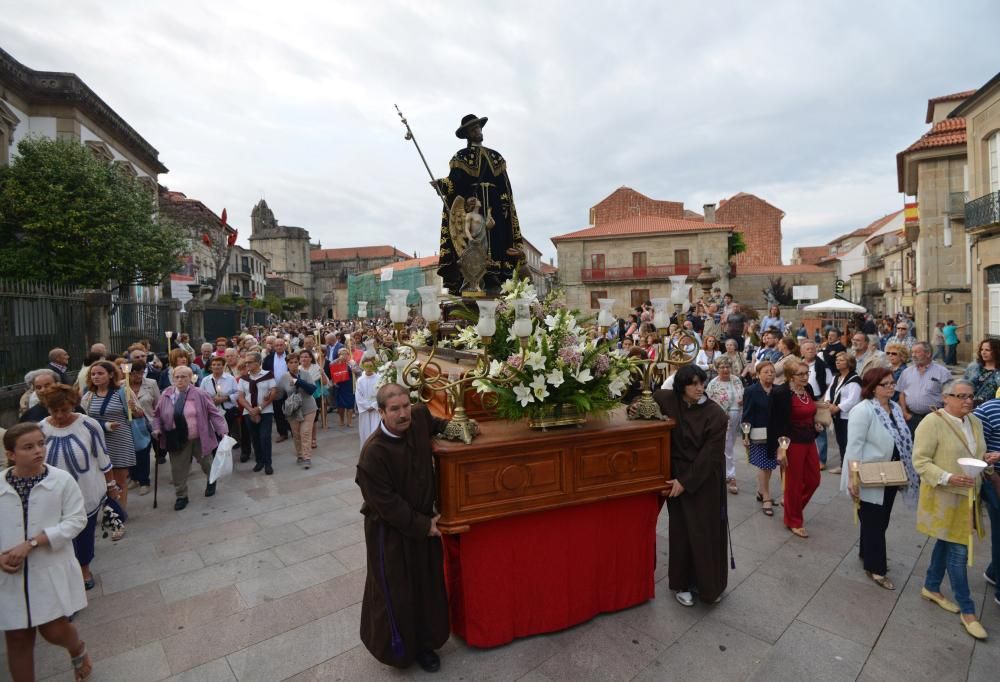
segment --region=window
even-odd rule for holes
[[[598,299],[603,298],[608,298],[606,289],[599,291],[590,291],[590,305],[591,309],[599,309],[599,304]]]
[[[649,289],[633,289],[630,293],[631,306],[633,309],[641,305],[645,302],[649,300]]]
[[[995,192],[1000,191],[1000,130],[989,137],[988,148],[989,173],[990,185],[990,192]]]
[[[605,258],[604,254],[591,254],[591,269],[596,272],[603,272],[605,269]]]
[[[632,261],[633,275],[636,277],[645,277],[647,273],[647,267],[646,252],[632,252]]]
[[[1000,336],[1000,265],[995,265],[986,268],[986,279],[988,300],[987,333],[992,336]]]
[[[688,249],[678,249],[674,251],[674,256],[675,274],[690,274],[690,255]]]

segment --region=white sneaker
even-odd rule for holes
[[[679,591],[675,593],[676,600],[682,605],[686,607],[694,607],[694,599],[692,593],[689,591]]]
[[[985,571],[984,570],[983,576],[986,582],[992,586],[996,586],[997,584],[995,580],[991,579]]]

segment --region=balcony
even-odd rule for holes
[[[701,270],[701,264],[682,264],[639,267],[624,267],[597,269],[581,269],[581,280],[586,283],[599,282],[630,281],[649,281],[666,280],[673,275],[685,275],[691,277],[697,276]]]
[[[875,268],[883,265],[884,261],[884,254],[869,254],[866,258],[866,268]]]
[[[1000,225],[1000,192],[992,192],[969,202],[965,203],[965,227],[967,231],[982,227]]]
[[[863,295],[868,296],[878,296],[883,293],[882,284],[877,281],[866,281],[863,286]]]

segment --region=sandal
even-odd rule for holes
[[[739,493],[739,489],[738,486],[735,482],[735,480],[731,480],[727,482],[727,489],[729,493],[735,495]]]
[[[887,590],[895,590],[894,584],[885,576],[876,575],[869,571],[865,571],[866,575],[874,582],[881,587]]]
[[[809,537],[809,535],[805,528],[789,528],[790,532],[799,537],[804,539]]]
[[[88,654],[84,643],[81,643],[81,649],[78,655],[71,657],[71,662],[73,669],[75,682],[81,682],[89,678],[92,672],[92,663]]]
[[[757,492],[756,495],[756,501],[760,502],[764,502],[764,500],[763,495],[759,492]]]
[[[125,526],[121,526],[121,527],[112,531],[111,536],[111,540],[116,542],[122,539],[125,535],[126,531]]]
[[[773,505],[773,500],[768,499],[762,501],[763,506],[762,510],[764,514],[772,518],[774,514]]]

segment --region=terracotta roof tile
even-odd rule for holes
[[[821,246],[806,246],[797,248],[797,257],[805,264],[815,264],[824,258],[830,256],[830,245],[823,245]]]
[[[810,264],[796,264],[794,265],[739,265],[737,268],[737,276],[742,275],[769,274],[791,274],[831,273],[832,269]]]
[[[558,268],[555,266],[548,263],[541,263],[541,272],[546,275],[550,274],[554,274],[558,272]]]
[[[343,248],[313,249],[310,253],[310,261],[334,260],[344,260],[399,257],[406,259],[413,257],[388,245],[380,245],[378,246],[350,247]]]
[[[411,258],[373,269],[371,272],[375,274],[380,274],[384,267],[392,267],[393,271],[407,269],[417,267],[423,268],[437,265],[439,260],[437,255],[418,258]]]
[[[828,246],[835,244],[851,237],[868,237],[872,235],[887,224],[901,213],[902,209],[886,215],[874,221],[865,227],[857,229],[853,231],[840,236],[828,243]]]
[[[903,154],[919,150],[946,146],[966,144],[966,126],[964,117],[960,117],[941,120],[918,140],[901,153]]]
[[[648,234],[683,232],[696,232],[708,230],[734,230],[736,226],[731,224],[719,224],[700,221],[686,220],[648,216],[636,216],[625,219],[607,223],[560,235],[550,238],[554,242],[573,239],[591,239]]]

